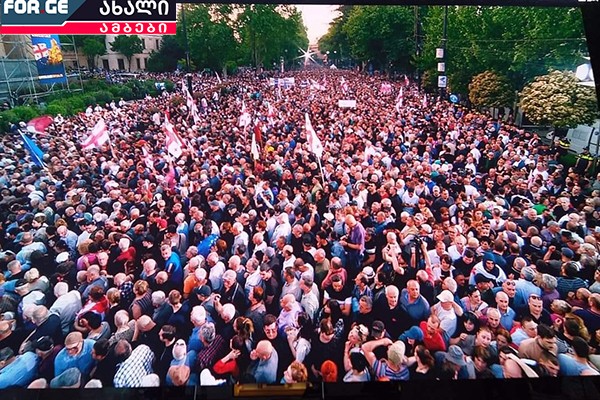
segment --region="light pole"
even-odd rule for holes
[[[440,98],[441,100],[445,99],[446,95],[447,80],[446,67],[446,63],[447,57],[446,53],[447,43],[447,36],[448,14],[448,8],[447,4],[444,8],[443,33],[442,44],[441,42],[442,54],[441,61],[438,65],[438,71],[440,74],[438,77],[438,86],[440,90]]]
[[[188,91],[193,94],[192,83],[192,78],[190,74],[190,55],[188,37],[187,32],[187,28],[185,12],[185,4],[182,4],[181,8],[182,14],[182,26],[184,38],[185,45],[186,63],[187,81]]]

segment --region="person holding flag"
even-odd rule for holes
[[[173,126],[170,121],[168,113],[165,113],[165,121],[163,126],[166,137],[165,139],[166,143],[166,147],[169,154],[178,159],[182,154],[183,143],[179,136],[175,131]]]
[[[104,119],[100,119],[96,124],[92,130],[91,134],[82,142],[81,146],[83,150],[99,149],[103,144],[110,141],[110,139]]]
[[[24,146],[30,154],[31,159],[35,164],[41,168],[45,168],[45,163],[43,157],[44,157],[44,153],[36,144],[32,139],[27,136],[19,129],[19,133],[23,141]]]

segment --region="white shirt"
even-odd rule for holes
[[[80,293],[76,290],[72,290],[64,295],[59,297],[53,304],[49,310],[50,313],[56,315],[60,318],[62,330],[65,335],[68,333],[75,320],[76,316],[82,307]]]
[[[447,333],[448,337],[452,337],[456,329],[457,317],[453,309],[447,311],[442,308],[440,303],[438,303],[432,307],[435,309],[436,313],[440,320],[440,328],[444,330]]]
[[[226,270],[225,266],[220,260],[215,266],[211,267],[208,278],[211,284],[213,291],[217,291],[221,289],[222,283],[222,277]]]

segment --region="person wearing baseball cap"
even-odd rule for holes
[[[467,376],[462,376],[464,371],[467,373],[465,368],[467,364],[464,353],[460,347],[456,345],[449,345],[447,352],[439,352],[435,353],[435,359],[436,363],[435,368],[435,374],[438,379],[455,379]]]
[[[33,348],[40,360],[40,363],[38,369],[38,376],[45,379],[49,382],[56,376],[54,367],[56,356],[62,348],[60,344],[55,346],[54,342],[50,336],[42,336],[33,343]]]

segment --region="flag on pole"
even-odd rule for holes
[[[110,139],[104,119],[100,119],[93,128],[91,133],[86,140],[82,142],[82,150],[90,150],[94,148],[98,148],[105,143],[110,140]]]
[[[258,121],[256,121],[253,129],[254,137],[256,138],[257,144],[262,146],[262,123],[259,119]]]
[[[260,157],[260,153],[258,147],[256,135],[256,129],[254,129],[252,135],[251,149],[251,153],[253,157],[254,160],[258,160]]]
[[[186,104],[189,112],[191,113],[193,108],[195,105],[195,103],[192,95],[188,89],[185,81],[183,79],[182,82],[182,88],[183,92],[186,97]]]
[[[342,77],[341,80],[341,88],[343,93],[347,93],[348,89],[348,85],[344,77]]]
[[[219,84],[222,84],[222,81],[217,71],[215,71],[216,77]]]
[[[165,114],[165,118],[164,129],[166,137],[166,144],[167,150],[173,157],[178,158],[182,155],[182,150],[183,144],[181,140],[175,131],[173,126],[169,120],[168,114]]]
[[[54,119],[48,115],[37,117],[31,120],[27,124],[27,130],[32,133],[43,133],[49,125],[53,123]]]
[[[243,127],[246,128],[251,122],[251,117],[245,105],[245,101],[242,101],[242,107],[241,114],[239,120],[239,127]]]
[[[405,86],[409,86],[410,82],[408,76],[406,75],[404,75],[405,81]]]
[[[35,164],[44,169],[45,165],[43,159],[44,153],[35,143],[32,139],[27,136],[20,130],[19,131],[25,147],[29,153],[32,160]]]
[[[143,156],[143,160],[146,167],[152,170],[154,170],[154,164],[152,155],[149,153],[145,145],[142,148]]]
[[[400,112],[400,109],[403,105],[403,88],[401,87],[398,95],[396,99],[396,103],[395,108],[397,112]]]
[[[275,115],[276,117],[276,112],[274,108],[269,101],[267,104],[268,109],[267,114],[267,120],[269,123],[269,124],[273,125],[275,121],[274,120]]]
[[[422,106],[423,108],[427,108],[428,106],[428,101],[427,96],[428,95],[424,94],[422,102]]]
[[[194,102],[192,105],[192,111],[191,109],[193,119],[195,125],[199,125],[201,121],[201,120],[198,108],[196,104]]]
[[[316,156],[320,159],[323,153],[323,148],[322,144],[315,131],[310,120],[308,113],[305,113],[305,128],[307,132],[307,139],[309,146],[309,150]]]

